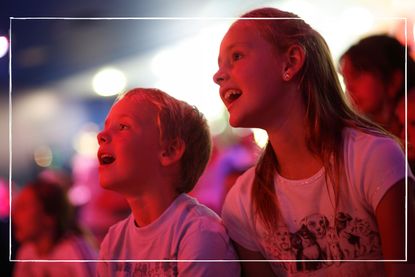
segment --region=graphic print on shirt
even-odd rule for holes
[[[280,226],[272,231],[265,234],[265,249],[270,259],[281,260],[305,260],[296,262],[285,262],[282,265],[287,272],[292,273],[304,271],[313,271],[330,266],[339,266],[343,260],[362,259],[373,253],[381,253],[379,233],[375,232],[368,221],[362,218],[354,217],[347,213],[343,212],[338,212],[334,220],[330,220],[324,215],[316,213],[302,218],[299,222],[299,228],[294,232],[290,232],[287,226]],[[305,262],[308,260],[323,260],[316,262]],[[335,261],[325,261],[327,260],[337,260]]]
[[[167,276],[178,276],[178,269],[177,262],[167,262],[167,260],[177,260],[177,254],[176,256],[169,258],[165,258],[166,262],[138,262],[134,263],[130,262],[126,263],[117,263],[115,270],[117,276],[125,276],[144,277]]]

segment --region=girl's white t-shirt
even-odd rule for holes
[[[288,180],[276,173],[274,185],[281,213],[281,223],[270,232],[266,231],[259,219],[253,221],[251,192],[256,168],[251,168],[240,177],[227,195],[222,214],[225,225],[232,240],[249,250],[262,253],[267,260],[326,260],[314,262],[271,262],[272,269],[279,276],[381,276],[385,274],[382,262],[346,262],[342,260],[383,260],[379,234],[375,213],[376,207],[389,188],[406,176],[405,157],[399,145],[391,138],[372,135],[348,128],[344,132],[344,174],[341,181],[339,203],[336,211],[333,191],[331,185],[326,183],[324,168],[306,180]],[[409,176],[414,177],[408,168]]]

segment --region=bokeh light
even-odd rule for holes
[[[112,96],[117,94],[121,92],[125,89],[127,83],[127,79],[122,71],[111,67],[100,69],[93,78],[92,82],[94,90],[98,95],[103,96]]]
[[[34,160],[37,165],[41,167],[49,167],[52,163],[53,159],[53,155],[52,150],[49,146],[45,145],[37,147],[34,151]]]
[[[8,39],[4,36],[0,36],[0,58],[1,58],[6,55],[6,54],[8,51],[9,47],[9,43]]]

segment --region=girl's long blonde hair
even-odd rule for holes
[[[321,160],[325,169],[327,184],[331,183],[335,198],[334,201],[337,208],[341,170],[344,164],[343,159],[343,131],[345,127],[357,128],[365,132],[380,135],[389,135],[382,128],[355,113],[349,106],[342,90],[328,46],[322,36],[296,15],[291,13],[272,8],[263,8],[248,12],[241,16],[256,28],[264,39],[274,46],[276,51],[282,53],[294,44],[300,45],[305,50],[305,61],[302,68],[295,77],[298,82],[304,104],[306,108],[306,138],[308,150]],[[275,193],[274,182],[275,171],[278,167],[278,160],[270,143],[268,143],[256,166],[252,190],[253,213],[255,218],[260,219],[268,230],[278,225],[279,211],[277,198]],[[250,18],[278,18],[266,20],[255,20]]]

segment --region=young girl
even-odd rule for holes
[[[249,12],[231,26],[221,43],[218,63],[219,69],[213,79],[220,87],[220,95],[229,112],[231,125],[235,127],[252,127],[265,129],[269,137],[269,142],[256,166],[240,177],[227,196],[222,214],[224,222],[242,260],[274,260],[270,263],[247,262],[242,265],[247,276],[276,274],[280,276],[301,275],[326,276],[383,276],[386,272],[392,274],[404,274],[408,272],[400,272],[402,264],[386,262],[344,262],[348,260],[405,260],[405,158],[399,145],[384,130],[354,113],[345,102],[328,47],[321,35],[294,14],[271,8],[264,8]],[[408,222],[414,221],[413,206],[414,197],[413,178],[409,173],[408,198]],[[408,258],[411,259],[415,248],[412,243],[408,247]],[[283,263],[275,260],[295,260]]]

